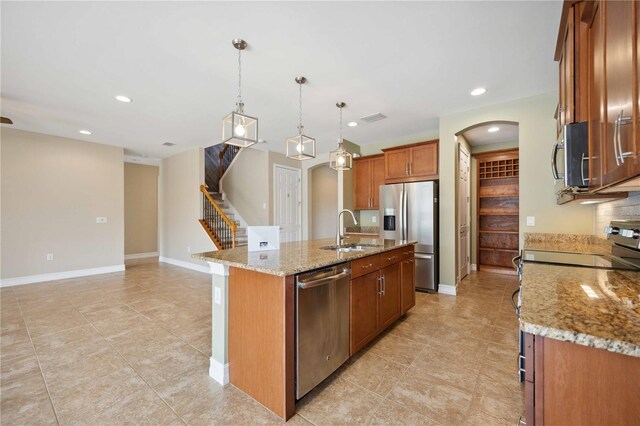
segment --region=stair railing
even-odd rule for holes
[[[228,218],[210,194],[208,190],[208,186],[203,184],[199,187],[203,195],[203,217],[199,221],[218,249],[222,250],[230,248],[235,248],[236,244],[236,240],[237,224]]]
[[[229,167],[231,163],[240,149],[240,147],[233,145],[225,145],[223,149],[219,153],[219,179],[223,179],[222,178],[225,172]]]

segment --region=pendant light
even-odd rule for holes
[[[300,160],[315,158],[316,154],[316,140],[303,134],[304,128],[302,124],[302,85],[306,83],[306,77],[300,76],[295,78],[295,82],[299,85],[299,116],[298,135],[287,139],[286,142],[286,155],[290,158]]]
[[[347,105],[343,102],[339,102],[335,104],[339,108],[340,114],[340,125],[339,129],[338,150],[330,152],[330,167],[338,171],[343,171],[352,169],[352,154],[350,153],[344,148],[342,134],[342,109]]]
[[[238,146],[242,148],[248,147],[258,142],[258,119],[244,114],[244,105],[241,94],[241,53],[247,46],[246,41],[239,39],[235,39],[231,42],[238,51],[238,93],[236,105],[236,110],[232,112],[223,119],[222,136],[223,144]]]

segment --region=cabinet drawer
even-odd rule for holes
[[[389,265],[400,262],[402,260],[404,248],[399,248],[401,249],[396,249],[391,251],[385,252],[380,254],[380,268],[383,268]]]
[[[401,250],[401,260],[406,260],[410,259],[414,257],[414,246],[406,246],[408,247],[403,247]]]
[[[380,269],[379,255],[374,255],[351,261],[351,278],[353,279]]]

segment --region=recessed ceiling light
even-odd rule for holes
[[[478,96],[486,93],[488,91],[484,88],[477,88],[473,90],[469,93],[473,96]]]
[[[86,135],[91,135],[92,133],[91,131],[87,130],[79,130],[79,133]]]
[[[130,103],[134,101],[130,98],[126,96],[122,95],[118,95],[114,98],[121,102],[128,103]]]
[[[354,121],[350,122],[348,124],[349,127],[354,127],[358,126],[359,123],[358,123]]]
[[[501,129],[499,127],[493,126],[494,127],[490,127],[487,131],[491,133],[497,132]]]

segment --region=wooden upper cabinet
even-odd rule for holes
[[[606,1],[601,4],[604,9],[604,33],[606,105],[605,111],[606,117],[604,144],[606,148],[602,154],[602,185],[607,185],[618,182],[628,177],[628,170],[634,158],[638,154],[633,152],[634,145],[634,63],[634,24],[633,1]]]
[[[589,30],[589,60],[588,75],[589,109],[588,119],[589,123],[589,189],[594,190],[602,187],[602,170],[601,165],[603,153],[602,152],[602,141],[604,137],[605,128],[604,124],[606,120],[605,116],[604,77],[604,40],[602,14],[602,9],[597,2],[594,7],[593,18]]]
[[[410,145],[383,149],[385,164],[385,183],[394,183],[409,182],[438,179],[438,140],[434,140]]]
[[[379,186],[384,184],[384,159],[383,155],[377,155],[368,157],[361,157],[354,160],[354,190],[355,210],[377,210],[379,207]]]
[[[567,23],[565,33],[563,38],[561,55],[559,59],[559,103],[558,118],[560,126],[574,122],[574,81],[573,79],[575,66],[574,63],[574,18],[575,10],[572,6],[568,12]]]
[[[635,78],[636,85],[634,94],[635,96],[635,118],[636,116],[634,134],[634,151],[636,155],[633,159],[631,168],[632,168],[631,174],[636,176],[640,174],[640,6],[638,2],[634,2],[635,15],[635,31],[636,35],[635,46],[635,54],[636,58],[635,67],[636,67]]]

